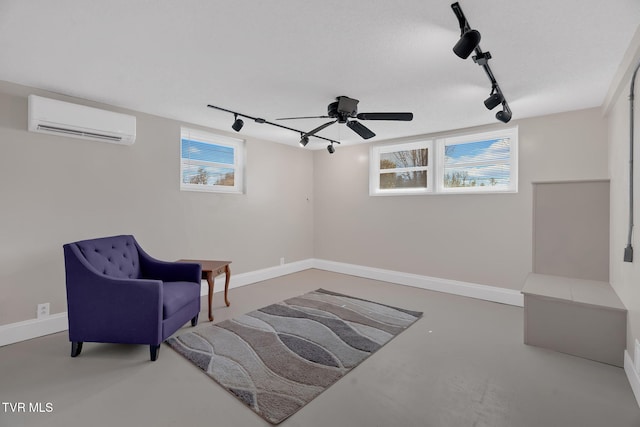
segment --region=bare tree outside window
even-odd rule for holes
[[[230,173],[227,173],[223,176],[217,179],[215,183],[215,185],[229,186],[233,186],[234,184],[234,173],[232,172],[228,172]]]
[[[208,174],[206,170],[204,168],[200,167],[199,169],[198,167],[198,171],[195,176],[190,177],[189,182],[191,184],[207,184],[208,180]]]
[[[380,189],[403,188],[425,188],[427,184],[428,149],[422,148],[423,149],[405,150],[380,154]]]

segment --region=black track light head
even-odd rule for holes
[[[235,120],[231,128],[237,132],[238,132],[241,130],[244,124],[243,120],[239,118],[238,117],[236,113],[234,116]]]
[[[459,58],[466,59],[474,51],[479,44],[481,37],[480,33],[476,30],[471,29],[464,32],[454,47],[453,51]]]
[[[498,106],[499,105],[504,101],[504,96],[499,92],[495,92],[497,93],[493,93],[484,101],[484,105],[485,105],[487,109],[491,110]]]
[[[328,152],[331,154],[333,154],[335,152],[335,148],[334,148],[333,144],[329,144],[327,147]]]
[[[496,119],[504,123],[508,123],[511,120],[512,116],[511,112],[505,108],[505,110],[497,112],[496,115]]]
[[[300,142],[299,142],[302,147],[305,147],[309,142],[309,137],[306,135],[301,135],[301,137]]]

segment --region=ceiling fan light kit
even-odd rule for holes
[[[491,110],[502,103],[502,111],[496,112],[496,119],[504,123],[509,122],[512,117],[512,113],[502,92],[488,63],[492,55],[488,52],[483,52],[479,45],[481,37],[480,33],[476,30],[471,28],[458,2],[454,2],[451,6],[459,22],[461,33],[460,38],[453,48],[453,51],[459,58],[466,59],[474,50],[476,54],[473,58],[474,62],[483,67],[492,85],[492,89],[490,95],[484,102],[487,109]]]

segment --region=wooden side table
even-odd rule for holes
[[[226,306],[230,306],[230,303],[228,299],[228,290],[231,272],[229,267],[230,261],[200,260],[181,259],[177,262],[191,262],[200,264],[202,268],[202,278],[207,280],[209,290],[208,297],[208,316],[210,321],[213,321],[212,306],[214,290],[214,283],[215,277],[225,272],[225,282],[224,297]]]

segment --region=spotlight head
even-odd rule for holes
[[[472,53],[479,44],[481,37],[480,33],[476,30],[471,29],[464,32],[454,47],[453,51],[459,58],[466,59]]]
[[[333,154],[335,152],[335,148],[334,148],[333,144],[329,144],[327,147],[328,152],[331,154]]]
[[[309,143],[309,137],[305,135],[302,135],[300,140],[300,144],[303,148],[304,147]]]
[[[504,101],[504,98],[502,94],[498,92],[499,93],[493,93],[484,101],[484,105],[485,105],[487,109],[492,110],[493,109]]]
[[[237,132],[238,132],[241,130],[244,124],[243,120],[237,117],[237,113],[235,116],[234,114],[235,120],[231,128]]]
[[[496,113],[496,119],[504,123],[508,123],[511,120],[512,116],[511,112],[506,110],[504,110]]]

